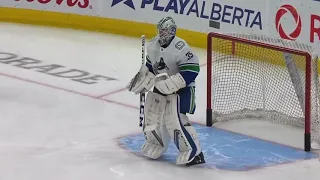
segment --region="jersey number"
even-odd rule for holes
[[[188,52],[187,54],[186,52],[186,55],[188,59],[189,60],[193,58],[194,56],[192,52]]]

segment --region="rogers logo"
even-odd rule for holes
[[[67,6],[72,7],[73,7],[77,4],[79,8],[88,8],[88,6],[91,10],[92,8],[92,6],[89,6],[90,0],[56,0],[56,4],[59,5],[60,5],[65,1],[67,5]],[[37,0],[38,2],[42,4],[46,4],[52,1],[55,1],[53,0]],[[27,2],[33,2],[36,0],[27,0]]]
[[[276,24],[277,31],[282,39],[294,40],[300,35],[302,27],[301,18],[297,11],[293,6],[289,5],[284,5],[280,7],[276,14],[275,24]],[[283,29],[283,27],[280,21],[285,14],[288,14],[286,13],[291,13],[295,21],[296,25],[294,31],[289,34],[286,33]]]

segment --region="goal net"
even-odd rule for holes
[[[304,142],[305,150],[310,151],[312,141],[319,141],[320,137],[320,130],[319,117],[320,113],[319,104],[318,58],[311,46],[293,41],[284,40],[263,35],[247,34],[239,34],[233,33],[227,34],[211,33],[208,35],[207,54],[208,61],[207,72],[207,126],[211,126],[216,122],[245,118],[252,118],[265,119],[277,123],[293,125],[299,127],[303,127],[305,132]]]

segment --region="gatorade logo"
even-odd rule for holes
[[[293,6],[289,5],[284,5],[280,7],[276,14],[275,24],[276,24],[277,31],[282,39],[295,40],[299,36],[301,32],[302,26],[301,18],[297,11]],[[280,22],[284,15],[288,14],[286,13],[290,13],[293,17],[295,21],[296,25],[295,29],[291,32],[285,32],[281,23]]]

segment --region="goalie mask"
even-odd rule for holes
[[[168,17],[161,19],[157,25],[157,35],[159,36],[159,40],[160,46],[164,46],[170,43],[171,41],[175,36],[176,35],[176,31],[177,27],[174,21],[171,17]]]

